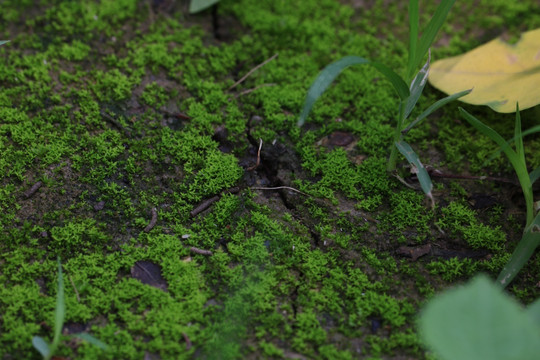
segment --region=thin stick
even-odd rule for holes
[[[269,83],[267,84],[263,84],[259,85],[254,88],[248,89],[241,92],[235,95],[235,98],[237,98],[241,96],[246,95],[263,87],[275,86],[277,84],[273,83]]]
[[[39,188],[43,185],[42,181],[38,181],[28,190],[23,194],[27,200],[29,198],[35,193],[36,193]]]
[[[426,166],[426,169],[430,175],[434,177],[447,178],[459,179],[468,180],[483,180],[499,182],[503,182],[512,184],[517,185],[515,182],[509,179],[485,176],[458,175],[454,174],[444,173],[437,169],[433,168],[429,166]]]
[[[202,255],[209,256],[213,255],[212,251],[202,249],[194,247],[191,247],[190,250],[191,252]]]
[[[154,226],[156,225],[158,219],[158,215],[157,210],[155,207],[151,209],[151,212],[152,216],[150,222],[144,230],[146,232],[147,232],[151,231]]]
[[[229,86],[228,91],[232,90],[234,88],[241,83],[254,72],[269,62],[274,59],[278,56],[278,53],[276,53],[270,58],[266,60],[262,63],[256,66],[252,69],[245,75],[230,87]]]
[[[204,201],[189,213],[193,217],[200,213],[209,208],[212,204],[220,199],[220,197],[216,195],[216,196],[213,197]]]
[[[260,163],[260,155],[263,142],[261,137],[259,140],[260,140],[257,156],[256,164],[255,165],[248,168],[246,169],[249,171],[255,170],[259,165]]]
[[[77,301],[80,302],[80,297],[77,289],[70,275],[68,275],[68,277],[73,287],[74,291],[76,295]]]
[[[279,186],[277,187],[251,187],[251,189],[258,190],[276,190],[285,189],[300,193],[306,196],[311,196],[301,191],[291,187],[285,186]]]

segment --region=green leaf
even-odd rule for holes
[[[347,56],[329,65],[322,70],[311,86],[307,94],[301,114],[297,124],[299,126],[303,125],[314,104],[334,80],[343,70],[352,65],[370,64],[373,66],[391,82],[401,99],[406,99],[409,95],[409,90],[402,78],[390,69],[382,64],[357,56]]]
[[[540,352],[540,328],[528,314],[517,302],[505,294],[485,276],[481,275],[472,280],[469,284],[449,290],[437,296],[427,304],[421,313],[419,320],[419,326],[420,334],[424,341],[435,353],[441,360],[477,360],[481,359],[498,360],[509,359],[532,360],[537,359]]]
[[[420,39],[418,45],[416,52],[416,56],[413,63],[414,65],[411,74],[421,62],[424,57],[433,43],[434,39],[445,20],[450,10],[455,2],[455,0],[442,0],[435,12],[433,16],[427,26],[424,30]]]
[[[526,310],[529,317],[534,320],[537,326],[540,326],[540,299],[538,299],[528,306]]]
[[[414,72],[417,64],[415,63],[418,38],[419,24],[419,11],[418,0],[410,0],[409,3],[408,16],[409,14],[409,48],[407,74],[407,80],[410,80],[410,78]]]
[[[0,40],[0,46],[5,44],[9,42],[9,40]]]
[[[523,137],[536,133],[540,132],[540,125],[537,125],[522,132],[521,136]],[[492,155],[486,162],[487,163],[493,160],[502,150],[502,148],[501,148]],[[505,147],[510,145],[510,144],[516,140],[516,137],[515,137],[507,141],[507,145],[505,145]]]
[[[62,270],[62,266],[59,258],[57,259],[58,267],[58,276],[57,293],[57,297],[55,315],[55,319],[54,336],[52,346],[54,349],[59,343],[65,317],[65,309],[64,286]]]
[[[540,167],[537,167],[536,169],[532,171],[529,175],[531,183],[531,185],[535,183],[540,177]]]
[[[420,71],[417,74],[411,83],[410,90],[410,95],[407,99],[403,116],[403,119],[407,119],[410,114],[414,108],[418,100],[421,95],[426,84],[429,71],[430,59],[430,55],[427,61]]]
[[[533,254],[535,250],[540,244],[540,212],[534,219],[531,225],[526,228],[523,236],[511,256],[510,260],[504,267],[496,280],[504,287],[508,285],[523,267]]]
[[[433,202],[433,198],[431,193],[433,186],[429,175],[425,169],[418,156],[410,146],[409,144],[402,140],[403,141],[396,142],[395,144],[397,148],[400,152],[409,162],[412,165],[416,168],[417,172],[417,176],[420,183],[422,190]]]
[[[81,333],[77,334],[74,334],[73,337],[76,337],[86,341],[95,346],[103,350],[107,350],[108,349],[108,345],[91,335],[87,333]]]
[[[38,336],[34,336],[32,339],[32,344],[35,349],[42,355],[44,359],[49,359],[52,355],[49,345],[42,337]]]
[[[219,0],[190,0],[189,13],[192,13],[191,14],[199,12],[219,2]]]
[[[435,111],[445,105],[457,99],[470,93],[472,89],[466,90],[446,97],[437,101],[429,107],[422,113],[401,132],[405,134],[412,128],[425,118],[430,115]]]

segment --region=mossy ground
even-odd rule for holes
[[[0,348],[1,359],[39,359],[31,344],[32,336],[52,337],[56,289],[56,258],[61,256],[66,280],[67,320],[59,356],[78,359],[289,358],[351,359],[356,358],[427,358],[413,327],[418,308],[437,291],[482,271],[496,276],[519,239],[525,211],[519,188],[507,184],[436,179],[436,213],[430,212],[422,195],[388,176],[385,169],[398,101],[390,85],[367,68],[348,69],[315,106],[307,124],[301,130],[295,126],[307,89],[322,66],[351,53],[380,61],[402,73],[406,64],[407,16],[405,2],[312,0],[292,1],[222,0],[217,14],[187,15],[185,3],[178,1],[103,0],[99,1],[5,1],[0,7],[0,38],[12,40],[0,49]],[[409,139],[425,163],[450,173],[512,177],[510,165],[501,157],[484,164],[496,147],[461,120],[456,105],[450,105],[409,134]],[[458,54],[503,33],[510,37],[524,30],[540,27],[540,14],[534,1],[491,1],[457,2],[432,52],[435,59]],[[536,255],[518,277],[511,290],[525,304],[538,297],[540,259]],[[486,108],[465,107],[509,138],[513,128],[513,115],[494,114]],[[135,277],[133,267],[142,260],[159,266],[164,286],[152,286]],[[110,345],[108,353],[67,336],[84,330]],[[540,166],[540,138],[528,136],[525,143],[530,168]],[[231,90],[230,86],[245,74],[277,52],[278,56]],[[442,95],[428,86],[418,108],[424,108]],[[537,108],[522,113],[526,129],[538,122]],[[423,0],[421,21],[425,24],[436,5]],[[211,257],[191,251],[191,247],[213,251]],[[290,186],[303,193],[285,189],[261,190],[260,188]],[[26,193],[38,181],[42,186],[32,194]],[[260,164],[254,169],[261,138]],[[198,207],[210,198],[212,202],[203,211]],[[152,228],[148,226],[155,212],[158,220]]]

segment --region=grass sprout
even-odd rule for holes
[[[44,360],[48,360],[51,359],[57,350],[60,343],[60,339],[65,318],[66,309],[65,304],[64,289],[64,285],[61,262],[59,257],[57,261],[58,265],[58,271],[57,294],[55,313],[55,319],[53,340],[50,344],[43,338],[39,336],[34,336],[32,339],[32,344],[37,351],[42,355]],[[72,335],[72,336],[86,341],[104,350],[107,350],[107,345],[89,334],[85,333]]]
[[[305,122],[314,104],[341,72],[348,67],[354,65],[371,65],[391,83],[400,98],[397,121],[393,137],[393,143],[387,168],[388,172],[395,172],[398,151],[408,160],[417,175],[423,191],[433,201],[431,191],[433,187],[429,176],[414,150],[405,142],[403,138],[409,130],[439,108],[452,101],[468,94],[472,90],[466,90],[449,96],[439,100],[426,109],[422,114],[412,121],[408,119],[422,93],[427,81],[431,56],[429,50],[435,37],[446,18],[455,0],[446,0],[441,2],[427,26],[419,38],[419,11],[418,0],[409,0],[409,49],[407,69],[405,79],[383,64],[357,56],[347,56],[329,65],[322,70],[309,89],[297,125],[302,126]],[[427,61],[414,77],[415,72],[427,54]]]
[[[514,137],[511,141],[507,142],[494,130],[460,107],[459,110],[463,117],[472,125],[483,134],[487,136],[501,147],[501,151],[505,154],[513,167],[522,189],[526,204],[526,223],[523,236],[511,256],[509,261],[498,276],[497,281],[505,288],[523,267],[532,255],[540,243],[540,214],[537,207],[535,208],[532,185],[540,176],[540,172],[539,167],[529,174],[527,168],[524,153],[523,138],[523,134],[521,130],[521,120],[519,111],[519,107],[516,103],[516,115]],[[515,150],[510,146],[513,141],[515,143]]]

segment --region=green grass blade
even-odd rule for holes
[[[95,346],[103,350],[107,350],[108,349],[108,345],[91,335],[87,333],[81,333],[77,334],[74,334],[73,336],[81,339],[86,341]]]
[[[357,56],[347,56],[329,65],[323,69],[313,83],[308,91],[300,117],[297,124],[299,126],[303,125],[314,104],[334,80],[343,70],[352,65],[372,64],[372,65],[391,82],[400,97],[405,98],[409,97],[409,91],[407,85],[397,74],[387,67],[382,64]]]
[[[5,44],[9,42],[9,40],[0,40],[0,46]]]
[[[52,353],[48,343],[41,337],[37,336],[32,337],[32,344],[35,349],[42,355],[44,359],[49,359],[52,355]]]
[[[422,113],[401,132],[406,133],[417,124],[435,111],[447,104],[453,101],[470,93],[472,89],[456,93],[439,100],[430,106]]]
[[[455,0],[442,0],[441,2],[427,26],[424,30],[418,44],[415,61],[414,62],[414,70],[419,65],[426,54],[428,50],[431,46],[433,42],[435,37],[445,20],[450,10],[455,2]]]
[[[430,56],[428,56],[428,60],[417,74],[411,83],[410,90],[410,95],[407,99],[403,115],[403,119],[407,119],[410,114],[414,108],[418,100],[421,95],[426,84],[429,71],[430,60]]]
[[[504,288],[508,285],[523,267],[532,255],[540,243],[540,212],[534,219],[531,225],[527,227],[522,238],[513,253],[509,261],[498,276],[497,280]]]
[[[521,163],[526,164],[524,153],[523,141],[523,137],[521,131],[521,119],[519,111],[519,106],[520,105],[516,104],[516,113],[515,128],[514,137],[516,140],[516,153],[519,158]]]
[[[57,297],[55,315],[55,319],[54,336],[52,346],[54,349],[59,343],[65,317],[65,307],[64,288],[64,284],[62,270],[62,266],[59,257],[58,260],[58,280]]]
[[[412,165],[416,168],[417,172],[417,176],[423,191],[431,200],[433,200],[432,193],[431,193],[433,186],[429,175],[420,160],[418,156],[410,146],[409,144],[402,140],[403,141],[395,142],[396,147],[400,152],[408,161]]]
[[[529,176],[531,183],[531,185],[535,183],[540,177],[540,167],[538,167],[530,173]]]
[[[219,0],[192,0],[190,1],[189,12],[191,14],[196,13],[201,11],[219,2]]]
[[[540,125],[537,125],[522,132],[521,136],[522,138],[529,135],[540,132]],[[488,163],[494,159],[502,150],[502,148],[498,149],[493,155],[489,157],[486,163]],[[511,138],[504,147],[505,149],[508,145],[508,148],[515,140],[516,142],[516,137]]]
[[[415,71],[416,66],[415,62],[418,38],[419,26],[419,11],[418,0],[410,0],[409,3],[408,16],[409,14],[409,54],[407,70],[407,81],[409,81],[413,75]]]

